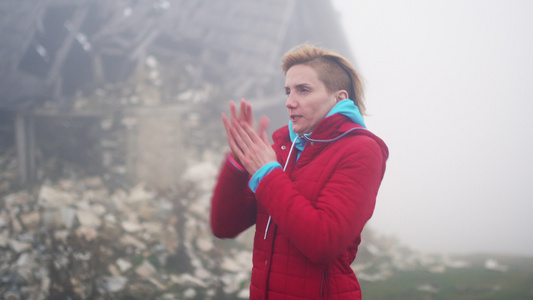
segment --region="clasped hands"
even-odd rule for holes
[[[266,131],[270,121],[265,115],[259,121],[257,130],[254,129],[252,108],[250,103],[245,101],[245,99],[241,99],[240,107],[238,115],[236,105],[233,101],[230,101],[230,119],[222,112],[222,117],[226,133],[228,144],[231,150],[233,156],[238,163],[252,175],[263,166],[268,163],[277,161],[275,153],[270,144]]]

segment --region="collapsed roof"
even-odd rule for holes
[[[163,62],[171,60],[194,65],[202,69],[197,80],[215,80],[238,98],[252,90],[256,93],[268,93],[268,84],[282,76],[279,67],[279,59],[285,51],[303,42],[308,42],[336,50],[350,58],[348,47],[340,27],[339,19],[329,0],[271,0],[267,1],[227,0],[210,1],[204,0],[120,0],[116,1],[98,0],[5,0],[0,2],[0,87],[0,109],[14,110],[18,111],[38,106],[46,100],[68,105],[76,93],[93,90],[103,84],[123,81],[151,55]]]

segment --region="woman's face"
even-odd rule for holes
[[[285,89],[287,96],[286,107],[287,107],[293,131],[299,135],[312,132],[319,123],[337,103],[335,93],[330,93],[321,80],[319,80],[317,72],[311,67],[306,65],[299,64],[291,67],[286,74]]]

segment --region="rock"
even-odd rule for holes
[[[43,225],[48,229],[59,229],[61,228],[63,224],[61,221],[61,214],[60,209],[54,208],[52,209],[47,209],[47,210],[43,212],[42,221],[43,219]]]
[[[173,282],[187,286],[195,286],[205,288],[209,286],[202,280],[191,275],[187,273],[184,273],[179,276],[171,275],[171,279]]]
[[[439,289],[432,286],[433,285],[427,284],[417,285],[417,290],[430,293],[438,293],[439,291]]]
[[[249,288],[244,288],[246,289],[242,289],[238,294],[237,297],[241,299],[249,299],[250,297],[250,292]]]
[[[139,218],[143,220],[153,220],[158,212],[158,209],[148,204],[146,204],[139,207],[138,214]]]
[[[165,290],[166,286],[164,285],[156,279],[152,277],[148,279],[150,283],[151,282],[158,290]]]
[[[40,219],[40,216],[38,211],[34,211],[20,215],[20,219],[26,230],[34,230],[38,227]]]
[[[21,224],[16,217],[11,217],[11,221],[12,229],[13,233],[18,234],[22,232],[23,230],[23,228]]]
[[[20,253],[27,250],[31,248],[33,246],[29,243],[23,242],[18,241],[14,239],[10,239],[8,242],[11,249],[17,253]]]
[[[20,294],[17,292],[13,291],[9,291],[5,293],[3,297],[3,300],[20,300]]]
[[[495,259],[490,259],[490,258],[486,260],[484,265],[487,270],[502,272],[506,272],[508,270],[508,266],[502,265],[498,263]]]
[[[116,263],[122,273],[123,273],[127,271],[132,267],[132,264],[126,260],[122,258],[118,258],[120,259],[117,259]]]
[[[8,224],[9,220],[9,216],[5,215],[0,215],[0,229],[4,227]]]
[[[184,180],[193,182],[197,183],[202,190],[209,191],[213,188],[215,181],[216,176],[218,172],[218,167],[213,164],[214,163],[208,162],[202,162],[195,164],[191,165],[184,173],[182,177]]]
[[[78,237],[83,239],[87,241],[92,241],[96,239],[98,235],[98,232],[94,229],[96,228],[88,227],[78,227],[80,228],[76,229],[76,234]]]
[[[54,231],[53,235],[55,239],[60,241],[64,243],[68,242],[67,241],[67,238],[70,234],[68,230],[57,230],[55,231]]]
[[[29,253],[22,253],[19,257],[16,262],[16,264],[18,267],[22,267],[35,264],[35,255],[33,255]]]
[[[112,276],[121,276],[122,274],[116,265],[112,264],[111,263],[108,267],[108,271],[111,275]]]
[[[127,234],[120,238],[120,243],[124,246],[132,246],[141,250],[146,250],[147,246],[142,242],[134,237],[128,234]]]
[[[9,232],[6,230],[2,230],[4,231],[0,232],[0,247],[7,247],[7,246],[9,242]]]
[[[433,273],[445,273],[446,269],[446,266],[442,265],[436,265],[438,266],[434,266],[430,268],[429,267],[429,271]]]
[[[198,249],[204,252],[206,252],[210,251],[214,249],[212,238],[204,237],[201,237],[197,238],[196,242]]]
[[[12,280],[20,285],[30,285],[35,283],[36,282],[35,278],[33,274],[32,268],[25,266],[23,267],[19,267],[14,271],[13,278]]]
[[[125,277],[121,276],[112,276],[114,277],[109,277],[106,281],[106,290],[113,293],[118,292],[124,289],[128,281],[129,280]]]
[[[92,212],[80,210],[76,212],[76,214],[77,218],[81,225],[81,226],[89,228],[96,228],[100,227],[102,223],[100,219],[97,215]]]
[[[189,299],[196,297],[197,294],[195,290],[191,288],[186,289],[183,293],[183,297]]]
[[[143,229],[141,225],[137,222],[133,221],[123,221],[121,224],[122,228],[127,232],[132,233],[138,232]]]
[[[101,178],[99,177],[88,177],[84,179],[85,184],[87,188],[97,188],[102,187],[103,183]]]
[[[242,251],[237,253],[233,256],[228,256],[223,259],[221,266],[221,268],[227,271],[232,272],[244,272],[250,269],[251,265],[252,253],[249,251]]]
[[[68,229],[72,228],[73,224],[74,224],[75,216],[77,215],[76,210],[70,207],[61,207],[60,210],[61,218],[61,222],[64,227]]]
[[[155,195],[147,190],[142,184],[139,184],[132,189],[128,198],[128,202],[131,203],[136,203],[146,201],[148,201],[155,198]]]
[[[243,283],[247,281],[249,277],[248,276],[247,272],[238,272],[240,273],[232,274],[227,274],[227,276],[224,276],[222,280],[224,283],[224,292],[227,294],[233,294],[238,292],[243,284]]]
[[[53,208],[45,210],[42,217],[43,223],[44,226],[49,229],[60,229],[65,228],[69,229],[73,227],[75,218],[76,220],[77,210],[70,207],[61,207],[59,208]]]
[[[39,192],[38,199],[38,203],[41,207],[48,208],[55,208],[64,207],[72,204],[72,195],[71,195],[63,190],[46,185],[43,185]]]
[[[94,213],[96,216],[100,217],[107,213],[106,207],[101,204],[93,204],[95,205],[90,206],[90,211]]]
[[[51,280],[50,279],[49,274],[47,269],[43,267],[41,267],[38,272],[39,276],[40,280],[41,278],[40,287],[40,296],[39,298],[43,297],[49,290]]]
[[[32,202],[32,196],[25,191],[22,191],[15,193],[5,196],[4,200],[5,204],[5,206],[11,210],[15,207],[30,203]]]
[[[157,271],[154,266],[150,263],[148,261],[144,260],[140,265],[135,268],[135,271],[141,278],[148,279],[154,275],[155,275]]]

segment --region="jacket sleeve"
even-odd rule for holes
[[[378,144],[370,138],[363,138],[355,145],[346,145],[335,165],[325,164],[322,169],[333,168],[322,173],[330,173],[329,178],[322,178],[324,183],[316,198],[313,202],[303,196],[301,192],[302,188],[309,189],[316,188],[308,181],[297,186],[282,170],[277,169],[265,176],[259,185],[255,195],[258,202],[262,204],[271,216],[273,221],[278,227],[300,251],[313,262],[325,264],[336,258],[351,245],[359,236],[365,224],[370,218],[374,210],[377,193],[383,176],[385,159]],[[313,173],[321,173],[319,169]]]
[[[249,173],[237,169],[227,158],[223,164],[217,180],[211,201],[211,207],[210,220],[212,232],[216,237],[223,238],[233,238],[248,228],[255,223],[256,215],[256,202],[254,197],[247,185],[249,178]]]

